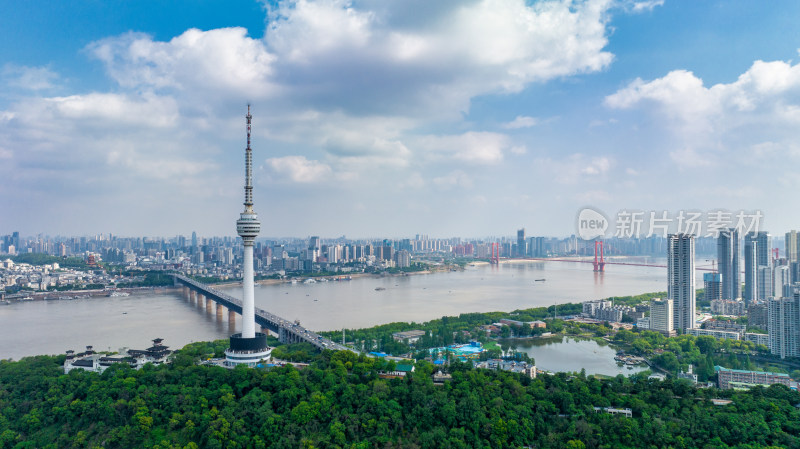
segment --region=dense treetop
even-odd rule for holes
[[[213,344],[205,348],[195,345],[180,354],[172,365],[134,370],[119,365],[99,374],[77,371],[63,375],[63,357],[37,356],[16,362],[0,361],[0,448],[122,448],[145,447],[170,448],[293,448],[304,447],[333,448],[494,448],[517,447],[556,448],[727,448],[800,447],[800,394],[780,385],[739,392],[695,388],[682,381],[657,381],[639,377],[602,380],[580,375],[559,374],[532,379],[516,374],[475,369],[463,364],[451,365],[452,381],[442,386],[432,384],[433,365],[418,361],[416,371],[404,379],[380,379],[379,374],[390,363],[345,352],[326,352],[316,357],[309,367],[299,370],[290,366],[268,370],[239,368],[232,370],[194,364],[198,357],[218,350]],[[625,407],[633,410],[633,419],[596,411],[593,407]],[[720,396],[734,401],[729,405],[715,406],[707,399]]]

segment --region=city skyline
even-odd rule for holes
[[[509,235],[524,227],[528,236],[571,235],[577,211],[588,205],[603,210],[762,210],[763,226],[777,236],[798,227],[800,212],[785,207],[800,178],[788,170],[800,157],[796,115],[800,70],[795,61],[800,38],[791,20],[800,10],[794,2],[774,2],[771,9],[741,1],[689,4],[672,1],[500,2],[348,2],[332,1],[196,3],[192,2],[13,3],[0,16],[0,33],[7,44],[0,51],[0,175],[5,180],[0,190],[0,235],[29,229],[30,234],[81,235],[111,232],[122,235],[168,235],[195,230],[201,235],[236,235],[227,218],[236,214],[240,191],[241,109],[250,101],[257,119],[253,142],[256,197],[260,199],[265,236],[347,235],[400,237],[422,232],[438,237]]]

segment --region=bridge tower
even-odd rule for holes
[[[499,265],[500,253],[500,247],[499,243],[495,242],[491,243],[491,250],[490,263],[492,264]]]
[[[594,243],[594,260],[593,264],[595,272],[604,272],[604,267],[605,263],[604,260],[603,241],[597,239]],[[599,252],[597,251],[599,247]]]
[[[232,367],[242,363],[254,367],[261,360],[269,357],[271,350],[266,343],[266,334],[255,331],[254,281],[253,260],[253,248],[255,240],[260,231],[261,225],[257,215],[253,208],[252,177],[251,120],[250,107],[249,104],[246,119],[247,144],[245,152],[245,192],[244,209],[236,223],[238,235],[242,238],[244,250],[243,265],[242,333],[234,334],[230,337],[230,346],[226,351],[226,365]]]

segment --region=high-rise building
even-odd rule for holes
[[[763,300],[770,296],[771,286],[767,286],[762,284],[764,276],[761,269],[763,266],[768,272],[771,268],[770,251],[771,237],[769,233],[765,231],[758,232],[748,232],[744,238],[744,263],[745,273],[743,298],[748,304],[754,301]]]
[[[525,229],[524,228],[517,230],[517,251],[516,256],[523,257],[527,255],[527,247],[525,237]]]
[[[309,244],[308,248],[315,250],[318,254],[321,249],[321,244],[320,237],[316,236],[312,236],[309,240]]]
[[[744,265],[745,269],[744,280],[744,288],[742,297],[747,304],[749,304],[757,299],[758,294],[757,263],[757,251],[760,245],[754,232],[749,232],[744,237]]]
[[[722,299],[737,299],[741,297],[741,287],[739,263],[739,234],[737,228],[728,228],[720,231],[717,244],[718,254],[718,261],[719,271],[721,275],[722,289]]]
[[[794,291],[792,295],[785,297],[777,297],[771,298],[768,302],[768,320],[769,346],[770,352],[783,358],[800,356],[800,295]]]
[[[271,351],[267,344],[266,335],[255,330],[253,248],[255,239],[259,233],[261,224],[256,213],[253,208],[252,181],[252,150],[250,145],[252,116],[248,105],[248,112],[246,118],[247,144],[245,152],[246,160],[245,168],[246,173],[244,210],[237,221],[237,231],[243,242],[243,283],[242,316],[242,332],[230,336],[230,347],[225,351],[226,357],[226,365],[230,367],[242,364],[253,367],[263,359],[268,358]]]
[[[776,265],[772,271],[772,296],[776,297],[787,297],[792,295],[791,282],[791,274],[788,266],[784,265]]]
[[[668,335],[674,334],[674,314],[673,301],[669,299],[660,300],[660,299],[655,298],[650,301],[650,329]]]
[[[331,264],[335,264],[339,263],[340,253],[340,245],[332,245],[327,247],[327,261]]]
[[[714,272],[710,273],[703,273],[704,289],[704,299],[707,301],[712,301],[721,299],[721,286],[720,277],[719,273]]]
[[[756,262],[758,266],[767,266],[771,265],[770,249],[772,237],[767,231],[758,231],[755,235],[757,245],[756,250]]]
[[[789,263],[793,262],[798,261],[798,255],[800,246],[800,239],[798,239],[798,231],[792,230],[785,234],[785,250],[787,259]]]
[[[757,297],[758,301],[764,301],[770,297],[774,296],[773,283],[773,267],[769,266],[758,266],[757,279]]]
[[[395,255],[396,266],[399,268],[406,268],[410,267],[410,253],[406,250],[398,250]]]
[[[668,239],[668,297],[673,303],[673,328],[677,330],[685,330],[694,327],[695,321],[696,300],[694,256],[695,257],[694,236],[689,234],[669,234]]]

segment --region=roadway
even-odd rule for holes
[[[337,343],[303,327],[296,323],[283,318],[259,308],[255,308],[255,320],[260,326],[278,334],[280,341],[284,343],[307,342],[319,349],[345,350],[360,352]],[[207,285],[182,275],[173,274],[176,282],[184,285],[237,313],[242,314],[242,303],[239,299],[215,289]]]

